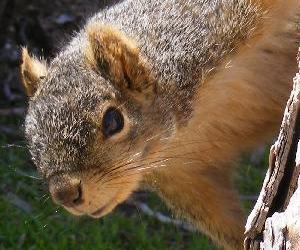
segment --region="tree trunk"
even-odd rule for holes
[[[298,73],[294,79],[293,89],[287,103],[279,135],[277,140],[271,148],[269,159],[269,167],[259,197],[255,206],[248,218],[246,226],[244,248],[245,250],[268,249],[300,249],[300,188],[298,185],[300,181],[299,175],[300,171],[300,108],[300,74]],[[298,62],[300,68],[300,53],[299,51]]]

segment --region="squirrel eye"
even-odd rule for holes
[[[123,129],[124,125],[124,120],[123,116],[120,111],[119,111],[115,108],[108,108],[103,117],[102,126],[102,130],[105,137],[109,137],[119,132]]]

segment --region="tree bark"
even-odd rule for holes
[[[299,188],[300,180],[299,176],[300,170],[300,141],[299,143],[300,134],[300,73],[297,73],[295,78],[292,92],[286,106],[283,119],[277,140],[271,148],[269,159],[269,167],[259,197],[255,206],[248,218],[246,225],[244,248],[245,250],[270,249],[300,249],[300,186]],[[298,62],[300,68],[300,53],[299,51]]]

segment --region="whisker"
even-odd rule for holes
[[[170,128],[168,129],[167,129],[151,137],[147,139],[146,138],[146,142],[148,142],[154,139],[167,132],[169,132],[173,130],[174,132],[174,128]]]
[[[204,163],[209,164],[209,161],[193,157],[187,157],[190,155],[198,154],[202,152],[203,153],[215,147],[211,141],[207,141],[191,140],[183,142],[179,142],[175,140],[175,141],[170,143],[164,148],[160,150],[150,152],[146,158],[141,159],[137,158],[141,155],[142,151],[136,153],[132,155],[128,158],[126,162],[119,165],[119,163],[126,159],[126,149],[121,154],[111,165],[115,165],[115,167],[106,169],[102,169],[95,171],[94,175],[89,179],[97,178],[94,182],[99,183],[101,179],[105,179],[105,183],[126,174],[130,171],[137,170],[137,166],[131,167],[127,167],[136,164],[141,168],[141,172],[143,166],[148,165],[148,166],[143,169],[154,169],[154,167],[148,164],[151,164],[150,160],[157,160],[159,161],[175,159],[184,160],[183,165],[194,164],[202,164]],[[209,143],[210,147],[208,147],[204,150],[190,151],[183,154],[178,154],[178,152],[172,152],[171,150],[195,144],[200,145],[204,143]],[[161,153],[168,153],[168,156],[155,156],[155,154],[159,154]],[[163,133],[164,131],[161,133],[153,136],[147,139],[149,141]],[[167,165],[165,164],[159,167],[167,167]],[[102,172],[100,176],[97,174],[101,171]],[[127,150],[127,154],[129,151],[130,145]],[[121,176],[120,174],[121,170],[123,172]],[[175,155],[170,155],[172,153]]]
[[[28,174],[20,170],[14,168],[13,171],[17,174],[21,176],[37,180],[43,180],[43,178],[36,176]]]
[[[23,148],[27,149],[27,147],[25,146],[14,144],[5,144],[7,145],[2,145],[1,148],[10,148],[14,147],[19,148]]]
[[[138,171],[134,174],[138,174],[138,172],[142,170],[151,169],[155,168],[155,165],[152,164],[158,163],[165,162],[169,160],[170,159],[160,159],[162,160],[158,160],[151,162],[149,162],[145,164],[143,164],[129,168],[123,170],[123,171],[118,174],[113,175],[112,178],[107,179],[104,183],[111,181],[114,179],[124,177],[125,175],[127,176],[131,176],[127,174],[127,172],[135,170],[136,171]],[[144,168],[145,165],[147,165],[149,166]],[[167,165],[163,165],[161,166],[165,166]]]
[[[99,177],[102,178],[106,176],[106,175],[110,174],[115,171],[121,168],[128,166],[130,164],[134,164],[132,163],[133,159],[133,158],[131,159],[127,162],[123,164],[119,165],[118,165],[115,167],[111,169],[108,169],[108,171],[103,171],[102,175]],[[96,183],[98,182],[97,180]]]
[[[130,149],[133,139],[131,140],[130,141],[129,146],[127,150],[125,148],[124,151],[120,154],[119,158],[118,158],[111,164],[114,165],[118,164],[125,158],[123,157],[126,152],[128,153]],[[95,171],[91,177],[88,179],[90,180],[101,171],[103,171],[103,169],[98,169],[100,170]],[[109,158],[106,162],[105,160],[105,163],[109,162],[110,160]],[[103,161],[102,164],[103,166]]]

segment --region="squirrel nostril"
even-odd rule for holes
[[[65,181],[63,182],[50,182],[49,185],[49,189],[51,194],[54,201],[60,205],[63,205],[67,207],[73,207],[78,205],[82,203],[83,202],[82,195],[82,187],[81,182],[77,183],[74,183]]]
[[[82,197],[82,192],[81,181],[78,186],[77,192],[77,196],[78,197],[74,198],[73,202],[76,206],[77,205],[81,204],[83,200]]]

